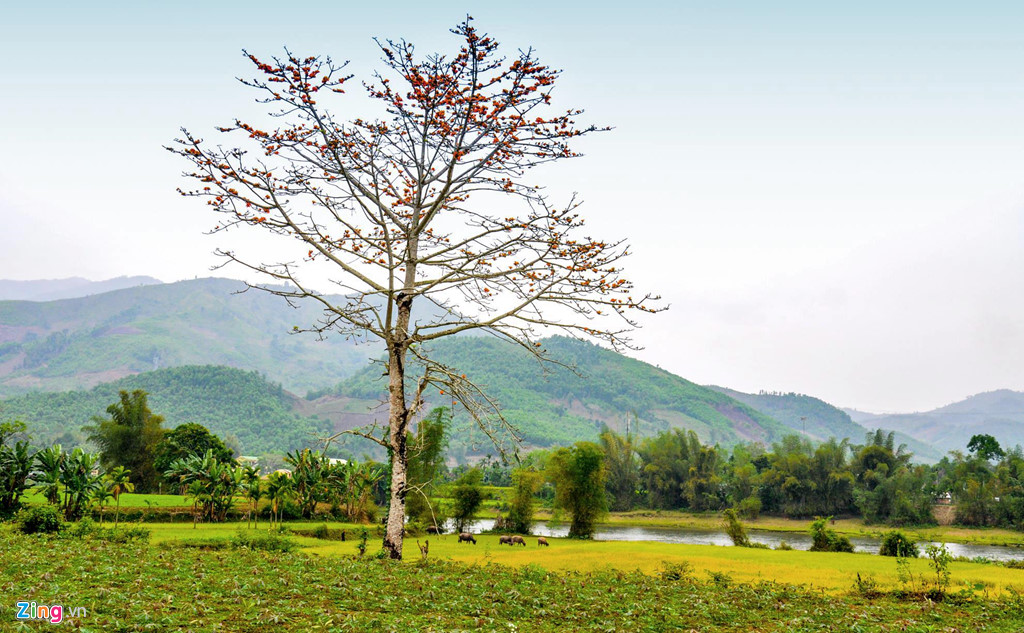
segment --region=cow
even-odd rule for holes
[[[549,546],[549,543],[545,537],[538,537],[538,546]]]
[[[441,529],[435,525],[431,525],[426,528],[426,533],[428,534],[432,534],[437,535],[441,533]]]
[[[521,545],[525,547],[526,543],[523,537],[519,535],[511,535],[511,541],[510,545]]]
[[[511,546],[513,545],[513,536],[503,535],[499,537],[499,545],[507,544]]]
[[[458,543],[466,542],[470,542],[476,545],[476,539],[471,533],[463,532],[458,535]]]

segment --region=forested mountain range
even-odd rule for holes
[[[128,277],[124,276],[102,281],[93,281],[79,277],[49,280],[0,280],[0,300],[48,301],[81,297],[145,285],[153,285],[162,284],[160,280],[146,276],[136,276]]]
[[[383,417],[376,410],[385,391],[379,366],[368,364],[381,350],[333,336],[319,342],[314,335],[292,333],[295,326],[306,326],[318,316],[313,306],[294,310],[279,298],[255,291],[237,293],[245,287],[239,281],[210,278],[166,284],[138,285],[110,292],[54,301],[0,301],[0,397],[6,397],[0,418],[20,416],[39,429],[39,437],[72,439],[92,415],[101,414],[119,388],[142,388],[153,393],[154,412],[166,415],[170,425],[198,420],[217,432],[237,435],[246,453],[294,448],[329,429],[346,429]],[[459,337],[435,343],[432,350],[437,358],[467,373],[501,404],[508,420],[519,428],[528,446],[548,446],[595,438],[603,425],[644,435],[675,427],[694,429],[703,441],[727,445],[750,440],[769,443],[794,430],[819,440],[834,436],[860,443],[866,431],[879,427],[899,431],[899,440],[928,462],[947,450],[962,449],[973,432],[991,432],[1006,446],[1024,442],[1024,394],[1010,391],[987,393],[925,414],[854,417],[818,399],[797,394],[747,394],[722,387],[702,387],[666,371],[590,344],[557,337],[543,341],[549,355],[578,369],[542,367],[521,349],[489,337]],[[483,436],[470,430],[467,420],[459,420],[452,446],[456,455],[487,451]],[[248,394],[248,401],[263,403],[255,409],[233,400],[228,392]],[[443,404],[445,399],[434,393],[430,404]]]
[[[895,430],[932,444],[943,452],[954,450],[963,450],[973,434],[988,434],[994,436],[1006,449],[1019,444],[1024,445],[1024,392],[1003,389],[974,395],[955,403],[926,412],[903,414],[872,415],[861,423],[874,427],[878,426]]]
[[[858,423],[845,411],[817,398],[798,393],[767,393],[749,394],[722,387],[712,386],[711,388],[726,394],[779,421],[794,431],[804,434],[816,440],[823,441],[831,437],[848,438],[854,443],[861,443],[867,432],[878,428],[895,429],[891,426],[879,425],[869,418],[865,423]],[[925,442],[897,430],[896,439],[897,443],[906,445],[908,450],[915,454],[917,461],[932,462],[940,460],[944,452]]]
[[[319,312],[312,306],[293,310],[280,298],[258,291],[239,293],[246,286],[235,280],[208,278],[167,284],[138,286],[96,295],[46,302],[0,301],[0,397],[39,391],[58,391],[87,388],[137,373],[169,367],[213,364],[265,372],[289,390],[299,392],[329,386],[360,369],[374,352],[368,347],[360,347],[338,336],[319,341],[312,335],[292,334],[293,328],[313,324]]]

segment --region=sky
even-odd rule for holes
[[[330,55],[364,78],[378,63],[373,37],[406,38],[423,51],[446,51],[456,44],[447,30],[468,14],[510,51],[533,46],[542,62],[562,69],[555,102],[586,109],[586,120],[615,129],[583,140],[584,157],[542,172],[552,197],[579,192],[592,234],[630,241],[629,275],[639,287],[661,293],[670,310],[643,320],[636,356],[695,382],[749,391],[795,391],[871,412],[925,411],[994,388],[1024,389],[1024,6],[1009,2],[674,2],[360,3],[295,2],[25,3],[5,8],[0,31],[0,203],[0,278],[21,279],[147,275],[170,281],[210,275],[218,238],[204,234],[216,221],[201,204],[176,195],[185,164],[165,150],[183,125],[203,136],[237,116],[257,118],[261,111],[234,78],[250,74],[242,49],[264,56],[282,52]]]

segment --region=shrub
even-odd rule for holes
[[[843,552],[851,553],[854,551],[851,543],[847,537],[839,534],[833,530],[826,527],[826,523],[832,517],[819,517],[811,524],[810,531],[813,543],[809,551],[820,551]]]
[[[96,531],[96,537],[102,540],[115,543],[125,543],[134,541],[143,542],[149,542],[151,535],[151,529],[136,525],[128,528],[109,528]]]
[[[30,506],[19,511],[15,516],[14,522],[17,530],[24,534],[49,533],[58,533],[64,529],[66,525],[62,516],[57,508],[49,505],[43,506]]]
[[[885,556],[906,557],[915,558],[919,555],[919,551],[916,542],[911,538],[899,530],[893,530],[884,534],[881,545],[879,550],[879,554]]]
[[[659,575],[663,580],[678,581],[687,578],[692,572],[692,564],[687,561],[682,561],[677,563],[673,562],[667,562],[663,563],[663,567]]]
[[[949,584],[950,578],[949,564],[952,558],[944,542],[941,546],[929,545],[926,548],[926,553],[931,562],[931,565],[936,575],[936,581],[935,588],[937,593],[941,594]]]
[[[792,546],[788,544],[785,540],[779,542],[779,544],[774,549],[784,551],[789,551],[793,550]]]
[[[289,552],[294,550],[298,546],[295,542],[280,533],[270,532],[262,532],[245,531],[239,530],[231,540],[232,547],[237,548],[245,548],[253,550],[284,552]]]
[[[756,496],[751,496],[741,501],[737,506],[740,516],[749,520],[757,519],[762,508],[762,502],[760,498]]]
[[[84,517],[79,521],[71,525],[66,534],[71,537],[76,538],[83,538],[92,534],[96,531],[98,524],[88,517]]]
[[[735,509],[726,509],[723,513],[726,531],[735,546],[742,547],[750,547],[751,545],[749,538],[743,525],[739,520]]]

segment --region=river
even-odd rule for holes
[[[732,546],[732,542],[724,531],[704,530],[676,527],[645,527],[600,525],[594,536],[595,540],[620,541],[649,541],[671,543]],[[1024,560],[1024,549],[1018,547],[956,543],[946,543],[951,556],[971,558],[982,557],[992,560]],[[811,545],[810,534],[802,532],[785,532],[750,530],[748,534],[751,540],[774,548],[784,541],[797,550],[808,550]],[[552,526],[545,522],[536,522],[533,531],[534,536],[566,537],[568,531],[568,523],[560,523]],[[877,554],[880,546],[880,539],[861,536],[851,536],[850,540],[857,552]],[[474,522],[469,530],[475,533],[491,529],[494,521],[489,519]],[[922,555],[926,546],[932,542],[922,541],[918,545]]]

